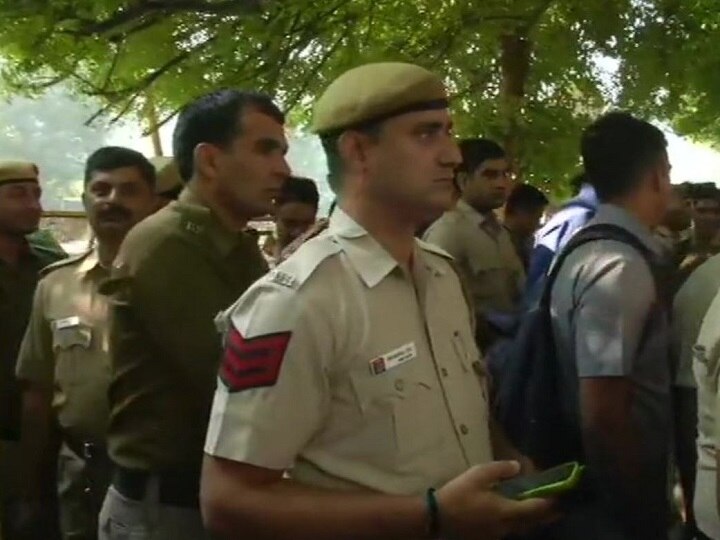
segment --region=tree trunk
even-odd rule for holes
[[[159,131],[157,113],[152,98],[148,93],[146,100],[146,117],[148,124],[148,131],[153,147],[154,155],[158,157],[163,156],[162,144]]]
[[[525,87],[530,69],[531,43],[527,36],[525,29],[517,29],[514,33],[501,35],[501,83],[500,110],[504,131],[504,147],[518,182],[522,181],[522,172],[521,165],[523,154],[523,131],[521,123],[522,111],[525,100]]]

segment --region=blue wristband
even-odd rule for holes
[[[436,496],[436,490],[433,488],[429,488],[426,493],[426,505],[428,516],[428,528],[427,530],[429,538],[434,540],[440,538],[440,511],[438,502]]]

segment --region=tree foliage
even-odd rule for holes
[[[632,18],[633,24],[628,39],[618,47],[624,60],[619,74],[622,104],[665,119],[681,134],[693,136],[717,146],[720,141],[720,123],[717,113],[720,109],[720,59],[715,48],[720,39],[720,13],[717,2],[713,0],[659,0],[655,2],[638,2],[634,7]]]
[[[32,161],[38,165],[43,187],[43,201],[46,208],[53,210],[82,210],[80,198],[85,160],[89,154],[103,144],[109,132],[106,125],[87,127],[82,124],[94,110],[94,106],[75,99],[54,88],[39,99],[18,98],[0,103],[0,159],[18,159]]]
[[[38,92],[61,81],[69,81],[77,92],[102,99],[105,105],[99,113],[114,119],[129,114],[142,115],[149,95],[163,120],[172,117],[183,104],[213,87],[247,87],[271,92],[291,113],[292,122],[301,127],[306,124],[313,99],[336,75],[350,67],[371,60],[407,60],[423,64],[443,74],[456,97],[453,105],[460,135],[497,137],[511,150],[519,172],[536,183],[558,188],[578,169],[578,138],[584,124],[616,101],[637,111],[674,122],[688,133],[715,134],[717,121],[703,115],[704,101],[720,102],[720,94],[712,93],[720,74],[710,53],[720,19],[713,0],[425,0],[137,0],[0,0],[0,53],[9,59],[3,74],[12,91]],[[619,74],[603,73],[596,60],[608,56],[622,60]]]

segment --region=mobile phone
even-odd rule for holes
[[[549,469],[528,475],[516,477],[500,482],[495,490],[505,497],[516,500],[523,500],[533,498],[540,498],[553,497],[570,491],[577,487],[583,474],[585,467],[576,462],[570,462]]]

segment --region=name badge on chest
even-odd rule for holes
[[[378,375],[395,368],[417,358],[417,350],[414,342],[411,342],[373,359],[369,363],[370,370],[373,375]]]
[[[52,323],[53,329],[57,331],[63,330],[68,328],[72,328],[80,326],[80,318],[77,316],[72,316],[64,318],[55,320]]]

